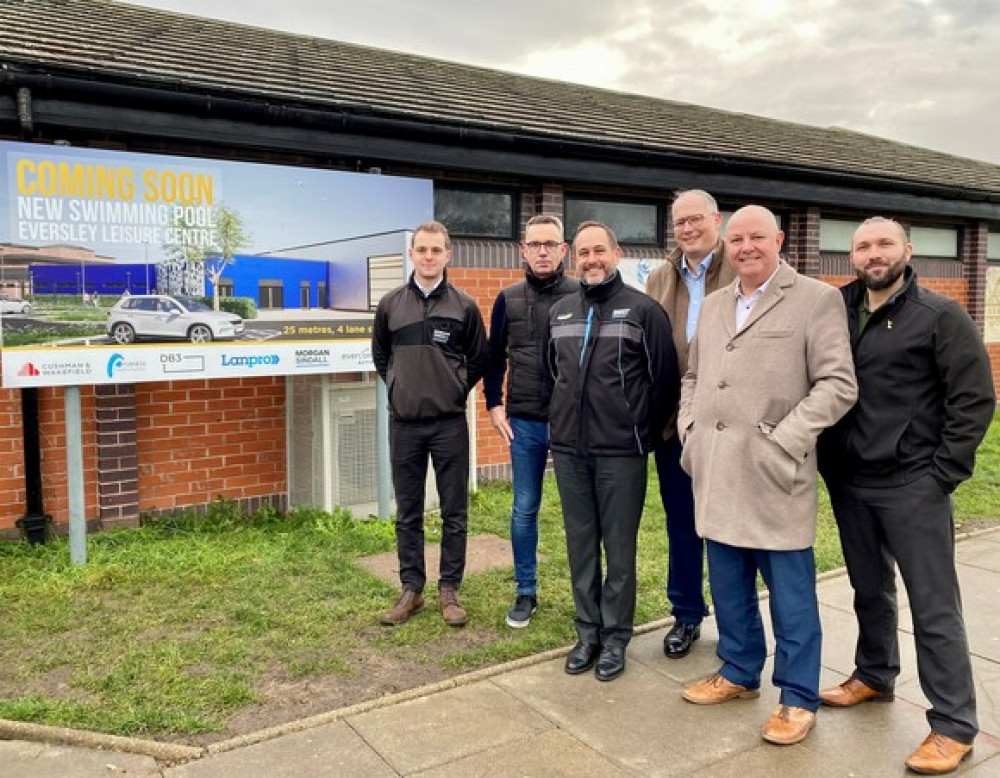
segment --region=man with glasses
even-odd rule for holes
[[[664,264],[651,274],[646,285],[647,293],[662,305],[670,321],[681,376],[687,368],[689,344],[694,335],[702,302],[707,295],[732,281],[736,275],[725,257],[725,245],[720,235],[722,218],[714,198],[703,190],[690,190],[677,193],[671,208],[674,237],[677,245]],[[707,612],[704,590],[704,543],[696,531],[691,480],[680,466],[681,446],[676,430],[676,411],[674,407],[654,450],[661,498],[665,513],[668,542],[667,592],[675,622],[663,640],[663,651],[668,658],[680,658],[687,655],[700,635],[700,625]]]
[[[510,449],[513,490],[511,517],[511,538],[517,599],[507,613],[506,622],[512,628],[526,628],[537,607],[537,572],[538,516],[549,446],[548,417],[551,384],[545,358],[549,310],[559,299],[578,290],[578,282],[564,276],[563,261],[567,252],[561,220],[554,216],[538,215],[528,220],[521,249],[524,262],[524,280],[501,291],[497,297],[492,310],[489,344],[490,358],[484,378],[485,399],[493,426]],[[506,410],[503,403],[503,387],[505,374],[507,378]]]

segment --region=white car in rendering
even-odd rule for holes
[[[206,343],[214,340],[233,339],[245,331],[243,320],[236,314],[215,310],[198,300],[184,295],[132,295],[120,299],[108,312],[107,333],[118,344],[130,344],[138,339],[161,340],[183,339],[195,343]]]
[[[5,294],[0,294],[0,314],[12,314],[29,315],[32,310],[32,306],[30,302],[22,299],[16,299]]]

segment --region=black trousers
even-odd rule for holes
[[[913,624],[920,687],[932,705],[926,716],[932,729],[962,743],[971,743],[978,732],[974,686],[955,561],[954,530],[951,499],[929,474],[908,485],[885,488],[869,488],[840,484],[828,484],[852,587],[859,630],[855,659],[857,678],[879,691],[891,691],[900,670],[897,630],[897,608],[894,563],[898,566],[909,600]]]
[[[645,496],[647,476],[647,458],[643,456],[608,457],[576,456],[553,452],[553,462],[561,499],[576,616],[574,622],[580,641],[593,644],[626,646],[632,637],[636,600],[636,557],[637,537]],[[604,550],[607,572],[602,581],[602,545]]]
[[[441,419],[412,422],[393,420],[390,425],[390,457],[397,508],[395,527],[400,577],[403,587],[422,592],[426,581],[423,522],[425,502],[425,485],[429,457],[433,464],[441,507],[442,529],[439,586],[459,587],[463,579],[466,557],[468,513],[469,435],[466,417],[462,415]]]

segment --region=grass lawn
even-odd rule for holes
[[[547,480],[541,518],[540,608],[528,630],[507,629],[503,621],[514,592],[510,569],[471,575],[463,586],[463,603],[471,613],[468,628],[448,629],[432,607],[399,629],[379,628],[376,618],[395,598],[396,588],[373,577],[354,561],[361,556],[395,549],[392,523],[303,509],[282,517],[268,512],[247,517],[222,502],[204,517],[186,516],[134,529],[90,536],[88,565],[71,566],[65,539],[36,548],[17,542],[0,545],[0,599],[5,605],[0,627],[0,717],[110,732],[202,743],[318,710],[289,705],[289,700],[311,698],[324,710],[573,642],[573,612],[558,497],[553,480]],[[669,609],[663,590],[666,562],[664,521],[652,468],[640,538],[637,624],[665,617]],[[975,478],[955,493],[958,525],[1000,525],[1000,422],[996,419],[980,454]],[[469,532],[509,536],[510,486],[492,483],[473,496]],[[835,528],[825,492],[821,494],[817,564],[822,572],[842,564]],[[439,540],[441,527],[433,518],[428,521],[428,540]]]

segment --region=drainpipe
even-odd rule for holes
[[[26,87],[20,87],[17,91],[17,111],[21,129],[22,139],[26,140],[30,138],[33,132],[32,102],[32,98],[30,89]]]
[[[51,517],[43,513],[43,504],[41,466],[41,455],[39,425],[38,388],[23,388],[21,393],[26,499],[26,514],[17,520],[16,524],[23,532],[28,541],[33,545],[46,543]]]

